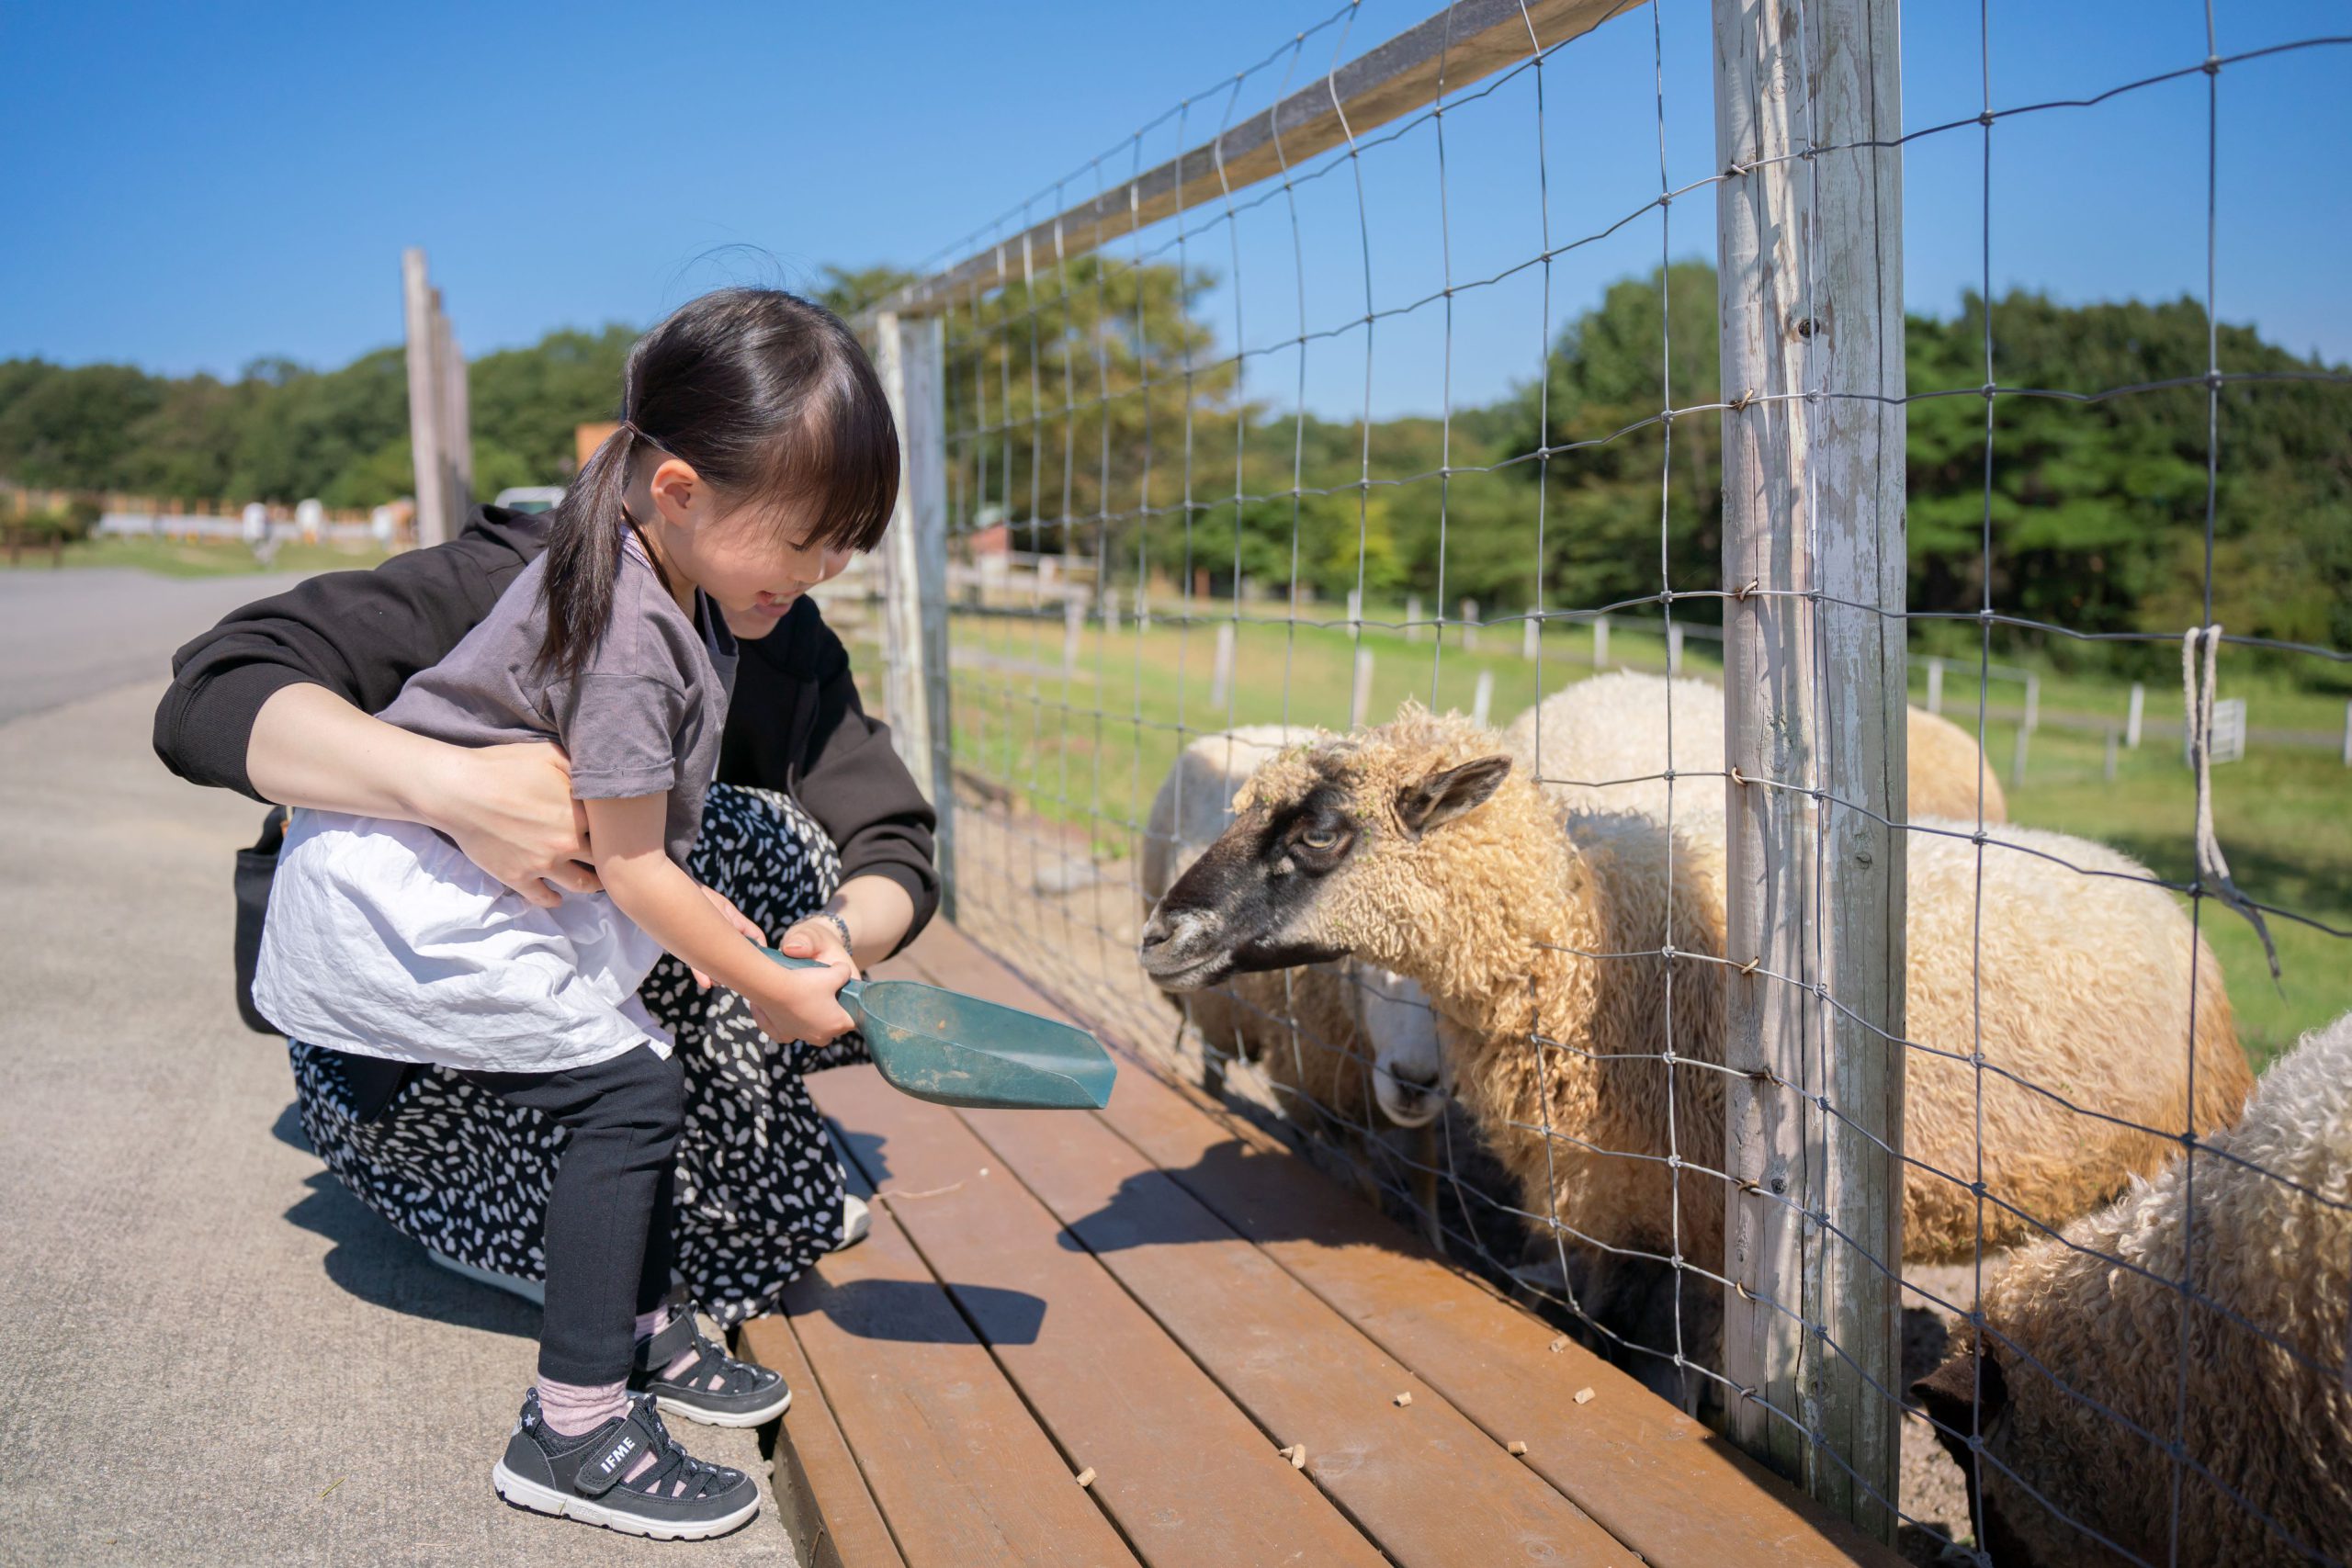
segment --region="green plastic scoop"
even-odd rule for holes
[[[839,1002],[859,1023],[880,1075],[897,1089],[923,1100],[964,1108],[1101,1109],[1108,1105],[1117,1066],[1092,1034],[1052,1020],[911,980],[851,980],[841,987]],[[762,949],[772,960],[789,968],[823,968],[819,962]]]

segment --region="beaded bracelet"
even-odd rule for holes
[[[849,928],[841,915],[830,910],[820,910],[804,918],[800,924],[812,920],[823,920],[829,922],[839,934],[845,952],[854,958],[854,942]]]

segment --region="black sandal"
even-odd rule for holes
[[[631,1389],[650,1393],[662,1410],[704,1424],[731,1427],[753,1427],[782,1416],[788,1407],[793,1394],[782,1377],[773,1370],[735,1359],[720,1345],[703,1333],[691,1302],[675,1302],[668,1324],[636,1345],[636,1366],[629,1381]],[[691,1350],[694,1358],[674,1377],[662,1376],[660,1371]]]
[[[493,1486],[511,1506],[660,1540],[699,1540],[726,1533],[747,1522],[759,1509],[758,1485],[741,1471],[694,1460],[670,1437],[650,1398],[633,1398],[628,1413],[577,1438],[560,1436],[546,1426],[535,1389],[527,1395],[504,1456],[493,1470]],[[654,1456],[652,1464],[632,1478],[624,1479],[648,1451]]]

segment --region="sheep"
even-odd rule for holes
[[[1982,820],[1986,826],[2008,822],[2005,792],[1974,736],[1950,720],[1914,706],[1906,708],[1906,772],[1907,814],[1912,819],[1937,818],[1972,823],[1978,821],[1981,789]]]
[[[1724,852],[1635,813],[1582,813],[1545,798],[1484,729],[1408,705],[1396,722],[1351,738],[1328,738],[1270,759],[1236,797],[1234,823],[1170,889],[1142,933],[1143,965],[1163,989],[1190,992],[1239,972],[1353,956],[1417,979],[1434,999],[1457,1093],[1520,1190],[1521,1207],[1600,1246],[1713,1262],[1722,1255],[1724,1183],[1676,1178],[1662,1156],[1722,1169],[1724,1030]],[[2162,1130],[2226,1125],[2251,1086],[2216,962],[2170,897],[2127,857],[2077,839],[2011,828],[1983,849],[1982,932],[1977,932],[1977,846],[1937,833],[1910,838],[1906,1032],[1912,1042],[1964,1058],[1980,1043],[1985,1062],[2092,1111],[2160,1131],[2151,1134],[2081,1113],[1995,1072],[1982,1073],[1984,1243],[2024,1240],[2032,1219],[2060,1224],[2112,1197],[2131,1173],[2156,1169],[2171,1145]],[[1925,1262],[1971,1254],[1981,1234],[1973,1194],[1980,1076],[1965,1063],[1917,1050],[1908,1055],[1905,1257]],[[2188,1103],[2184,1053],[2194,1017],[2196,1103]],[[1973,1010],[1982,952],[1982,1036]]]
[[[1211,1044],[1257,1064],[1277,1086],[1294,1120],[1315,1122],[1317,1109],[1339,1111],[1335,1122],[1363,1116],[1366,1104],[1365,1067],[1371,1067],[1371,1099],[1388,1121],[1406,1128],[1422,1128],[1435,1120],[1444,1107],[1443,1062],[1430,1006],[1417,985],[1384,969],[1351,964],[1234,976],[1226,986],[1175,1002]],[[1175,879],[1227,826],[1233,795],[1260,763],[1311,732],[1264,724],[1199,737],[1187,745],[1159,788],[1149,810],[1139,866],[1146,916]]]
[[[1531,767],[1555,798],[1587,810],[1636,811],[1663,818],[1668,813],[1669,784],[1660,776],[1669,767],[1681,778],[1671,793],[1675,825],[1720,838],[1725,806],[1723,690],[1704,681],[1620,671],[1592,677],[1562,689],[1520,716],[1504,733],[1505,747],[1515,759]],[[1948,720],[1913,706],[1907,709],[1907,817],[1976,822],[1980,783],[1984,824],[2007,822],[2005,794],[1972,736]]]
[[[2211,1141],[2217,1155],[2187,1156],[2113,1205],[2017,1254],[1981,1302],[1983,1330],[1964,1329],[1959,1352],[1914,1387],[1951,1455],[1983,1485],[1971,1503],[1977,1543],[2002,1567],[2119,1562],[2083,1529],[2144,1562],[2258,1564],[2352,1560],[2352,1367],[2346,1367],[2347,1297],[2352,1297],[2352,1013],[2309,1035],[2265,1075],[2238,1125]],[[2183,1441],[2190,1464],[2176,1467],[2166,1451],[2182,1411],[2180,1355],[2188,1355]],[[2198,1306],[2183,1335],[2183,1296],[2171,1281],[2190,1278]],[[1982,1434],[1984,1464],[1972,1462],[1970,1433]]]

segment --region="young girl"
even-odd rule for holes
[[[896,498],[897,437],[879,384],[853,335],[831,314],[780,291],[730,289],[689,303],[634,346],[625,374],[623,426],[584,467],[556,512],[547,547],[443,661],[413,676],[381,718],[433,739],[473,747],[552,738],[567,750],[603,886],[542,908],[491,878],[440,835],[411,823],[300,809],[293,814],[271,895],[254,999],[289,1037],[364,1055],[443,1065],[512,1103],[540,1111],[570,1134],[545,1209],[545,1309],[537,1375],[492,1483],[511,1504],[662,1538],[701,1538],[734,1529],[757,1512],[756,1486],[744,1473],[691,1460],[663,1428],[659,1409],[721,1425],[749,1426],[781,1414],[791,1396],[775,1373],[734,1360],[695,1328],[691,1307],[669,1303],[672,1161],[683,1118],[681,1070],[635,992],[663,950],[778,1016],[806,1016],[806,980],[759,953],[760,930],[683,870],[715,768],[737,649],[723,615],[747,626],[782,617],[798,597],[878,541]]]

